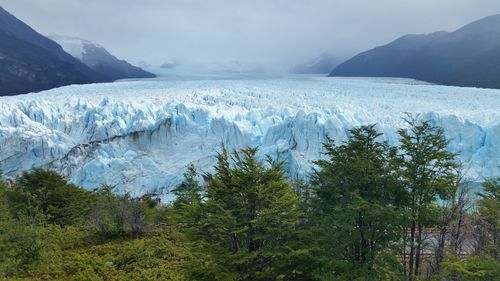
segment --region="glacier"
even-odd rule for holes
[[[405,126],[403,118],[406,113],[416,113],[442,127],[450,140],[449,151],[460,152],[459,161],[463,163],[468,179],[479,180],[500,175],[500,90],[438,86],[407,79],[355,78],[333,78],[309,76],[286,76],[270,78],[255,78],[249,77],[206,79],[156,79],[85,85],[73,85],[37,93],[8,97],[0,97],[0,169],[6,177],[16,177],[24,171],[37,167],[56,170],[77,185],[90,189],[106,184],[112,186],[117,193],[129,192],[133,197],[149,193],[167,194],[171,188],[180,182],[187,165],[193,164],[202,171],[209,171],[215,162],[214,157],[223,145],[230,149],[258,145],[260,156],[268,155],[285,163],[290,176],[307,177],[314,166],[313,161],[322,158],[322,145],[328,136],[340,143],[347,139],[350,127],[376,123],[384,138],[394,145],[398,143],[397,130]]]

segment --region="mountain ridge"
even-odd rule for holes
[[[96,64],[90,67],[68,53],[56,42],[44,36],[0,6],[0,53],[0,96],[24,94],[32,92],[36,92],[73,84],[83,84],[109,82],[125,78],[137,78],[154,77],[154,75],[115,58],[106,51],[95,48],[101,52],[93,57],[101,56],[108,57],[113,63],[102,64],[96,59]]]
[[[62,47],[54,41],[44,36],[25,23],[14,16],[0,6],[0,29],[4,31],[5,33],[14,37],[21,41],[27,42],[46,50],[51,54],[61,60],[75,65],[77,69],[87,76],[95,82],[105,82],[101,78],[82,63],[75,61],[73,57],[64,51]]]
[[[324,53],[319,56],[310,60],[305,63],[297,65],[292,69],[292,72],[298,74],[322,74],[330,72],[332,68],[336,67],[341,61],[334,56],[328,53]]]
[[[74,57],[78,59],[87,66],[107,79],[113,81],[121,79],[134,78],[153,78],[157,76],[129,63],[125,60],[119,59],[111,54],[102,46],[85,39],[75,37],[51,35],[49,37],[61,45],[63,49]]]
[[[341,64],[332,71],[329,76],[358,76],[411,78],[433,83],[454,86],[466,86],[486,88],[500,88],[500,14],[486,17],[466,25],[452,32],[441,31],[428,34],[414,35],[406,35],[386,44],[361,53]]]

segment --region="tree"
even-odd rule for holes
[[[443,262],[442,270],[438,276],[437,274],[438,280],[446,280],[475,281],[483,281],[500,280],[500,262],[488,256],[482,255],[471,255],[465,259],[461,259],[455,255],[448,258]]]
[[[1,179],[1,173],[0,176],[0,279],[7,276],[8,269],[16,265],[12,263],[10,254],[12,251],[8,242],[11,229],[13,225],[11,221],[6,199],[5,192],[6,187],[4,183]]]
[[[401,178],[408,194],[408,222],[406,226],[409,230],[409,248],[407,268],[408,280],[412,281],[420,274],[422,258],[423,232],[430,207],[439,199],[446,199],[455,194],[458,165],[455,161],[456,154],[447,151],[448,141],[444,135],[443,129],[432,125],[429,121],[420,121],[415,117],[409,116],[406,120],[408,128],[399,130],[400,142],[399,149],[401,153]]]
[[[436,236],[436,242],[433,249],[434,255],[434,259],[430,262],[429,275],[439,273],[441,269],[441,263],[447,259],[447,255],[456,256],[461,256],[464,252],[464,248],[471,239],[475,231],[474,226],[471,220],[471,211],[473,207],[473,200],[471,196],[471,184],[463,181],[461,171],[456,183],[457,185],[456,194],[447,200],[441,202],[435,206],[440,211],[434,214],[437,233]]]
[[[62,226],[71,225],[82,223],[90,209],[91,193],[74,185],[68,183],[63,177],[52,171],[36,169],[25,173],[17,179],[15,188],[7,192],[8,201],[14,213],[15,217],[19,218],[22,216],[32,219],[40,215],[44,216],[49,223],[55,223]]]
[[[5,183],[2,180],[2,174],[0,170],[0,223],[3,223],[10,219],[9,218],[10,216],[5,193],[6,187]]]
[[[90,193],[66,182],[64,178],[54,172],[36,169],[25,173],[17,179],[16,185],[8,189],[2,188],[1,208],[4,213],[6,207],[8,211],[7,218],[2,214],[3,227],[0,233],[0,248],[5,247],[1,252],[0,268],[4,276],[10,276],[35,267],[45,258],[49,247],[54,245],[49,242],[52,231],[61,226],[79,225],[84,223],[89,207]]]
[[[192,164],[188,166],[187,170],[184,174],[184,178],[183,182],[174,189],[173,192],[176,198],[174,202],[174,209],[182,209],[191,206],[197,205],[201,203],[202,194],[203,188],[196,178],[198,174],[195,167]]]
[[[23,270],[27,267],[39,261],[45,246],[42,239],[43,233],[38,225],[36,220],[30,219],[27,222],[23,216],[15,220],[11,217],[11,212],[10,205],[8,201],[8,195],[14,191],[6,190],[6,185],[0,179],[0,279],[7,277],[11,277],[19,271]]]
[[[400,236],[398,222],[400,218],[398,214],[399,197],[402,193],[396,177],[397,159],[396,149],[379,139],[381,135],[373,125],[350,129],[351,135],[346,143],[336,147],[331,139],[324,145],[328,159],[315,162],[319,168],[312,176],[312,184],[315,192],[310,219],[322,263],[320,276],[326,280],[380,280],[389,280],[397,278],[398,264],[392,252]]]
[[[268,159],[266,163],[256,160],[257,149],[248,148],[229,156],[225,149],[218,156],[214,174],[208,174],[208,182],[204,198],[199,210],[200,220],[189,229],[187,234],[201,255],[197,263],[190,265],[189,276],[195,280],[306,280],[306,273],[301,270],[299,262],[306,254],[299,246],[301,238],[298,222],[299,215],[298,200],[292,191],[280,164]]]
[[[132,236],[137,237],[143,235],[148,229],[150,225],[147,219],[147,206],[148,202],[143,202],[131,199],[128,194],[122,195],[113,194],[111,186],[103,186],[95,191],[94,198],[88,217],[91,225],[101,237],[110,238],[124,236]]]
[[[443,261],[442,270],[439,275],[440,280],[480,281],[495,280],[500,280],[500,262],[498,254],[498,250],[500,246],[499,236],[500,200],[500,178],[488,180],[483,183],[483,189],[479,194],[479,199],[477,203],[475,231],[478,235],[477,238],[476,251],[463,258],[456,255],[452,255]]]
[[[499,178],[488,180],[483,183],[483,191],[479,193],[480,199],[478,203],[477,216],[478,231],[479,235],[477,243],[477,254],[485,254],[491,257],[497,261],[499,261],[500,257],[498,252],[500,245],[500,176]]]

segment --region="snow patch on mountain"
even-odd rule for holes
[[[83,39],[74,37],[57,35],[51,35],[48,37],[55,41],[62,46],[65,51],[74,57],[80,60],[83,60],[85,54],[88,48],[102,48],[101,46],[90,41]]]
[[[231,149],[259,145],[261,157],[267,154],[276,159],[284,161],[291,175],[307,176],[313,166],[312,161],[322,157],[322,144],[328,136],[340,143],[346,139],[350,128],[364,124],[377,123],[378,128],[389,142],[397,143],[397,129],[406,125],[402,119],[405,112],[417,113],[443,127],[451,141],[449,149],[460,153],[460,160],[464,163],[468,176],[475,180],[500,175],[500,90],[495,90],[428,85],[405,79],[325,78],[299,76],[276,79],[255,79],[175,81],[155,80],[122,82],[91,85],[74,85],[34,94],[0,98],[0,168],[6,176],[12,177],[34,167],[50,168],[64,174],[74,183],[87,188],[94,188],[107,184],[115,187],[117,192],[130,192],[134,197],[149,192],[167,192],[180,181],[187,165],[191,163],[205,171],[209,171],[222,144]]]

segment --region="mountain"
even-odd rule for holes
[[[328,73],[337,66],[338,66],[341,61],[339,59],[328,53],[324,53],[319,56],[303,64],[298,65],[293,68],[292,72],[298,74],[321,74]]]
[[[247,147],[259,147],[259,158],[267,154],[276,160],[283,161],[291,176],[307,177],[314,166],[313,161],[324,157],[323,144],[329,136],[338,144],[346,140],[349,128],[366,124],[377,124],[377,129],[384,133],[384,139],[393,144],[397,143],[397,130],[403,126],[404,112],[419,113],[434,124],[443,127],[446,135],[450,139],[449,150],[458,153],[467,175],[475,180],[500,175],[500,90],[435,86],[408,79],[295,77],[265,79],[245,77],[240,79],[211,79],[125,81],[120,83],[83,85],[59,88],[41,93],[12,97],[0,97],[0,168],[7,177],[14,177],[35,167],[52,169],[66,176],[72,182],[90,189],[105,185],[115,186],[118,193],[129,191],[132,196],[140,196],[149,192],[168,191],[181,181],[187,165],[192,163],[200,170],[210,172],[222,143],[229,149]]]
[[[381,77],[398,77],[411,78],[443,85],[466,86],[488,88],[500,88],[500,15],[493,15],[471,23],[453,32],[438,32],[425,35],[408,35],[400,38],[388,44],[362,53],[341,64],[331,72],[329,76],[358,76]]]
[[[132,65],[125,60],[121,60],[110,54],[106,49],[99,45],[87,40],[73,37],[52,35],[50,38],[56,41],[63,47],[63,49],[74,57],[78,59],[93,70],[101,75],[105,79],[109,81],[114,81],[119,79],[134,78],[153,78],[157,76],[140,68]]]
[[[57,43],[41,35],[24,23],[0,7],[0,95],[12,95],[44,90],[65,85],[90,83],[104,81],[98,74],[65,52]]]

